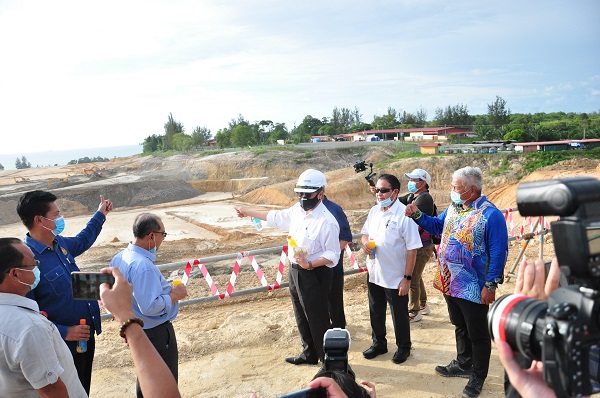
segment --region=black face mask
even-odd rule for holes
[[[299,198],[299,202],[304,211],[308,211],[312,209],[317,206],[320,200],[318,193],[314,198],[310,199],[310,198],[304,196]]]

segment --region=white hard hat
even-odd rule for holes
[[[325,175],[321,172],[317,170],[313,169],[308,169],[302,173],[299,177],[294,191],[300,193],[312,193],[322,187],[326,186],[326,179]]]
[[[415,169],[410,173],[406,173],[404,174],[407,179],[411,179],[411,178],[415,179],[419,179],[424,180],[429,186],[431,183],[431,178],[428,172],[422,169]]]

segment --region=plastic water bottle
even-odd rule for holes
[[[261,220],[258,218],[252,218],[252,222],[258,232],[259,231],[263,229],[263,228]]]
[[[87,341],[78,341],[77,345],[76,350],[78,353],[83,353],[87,352]],[[86,325],[86,320],[84,319],[80,319],[80,325]]]

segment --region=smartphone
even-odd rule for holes
[[[96,272],[72,272],[71,275],[73,298],[77,300],[100,300],[100,293],[99,288],[102,283],[107,283],[111,288],[115,281],[112,274]]]
[[[327,398],[327,390],[321,386],[316,388],[310,388],[301,390],[291,393],[279,396],[278,398]]]

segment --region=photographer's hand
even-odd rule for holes
[[[342,390],[338,384],[331,378],[327,377],[318,377],[311,381],[308,385],[309,388],[313,388],[322,387],[326,389],[328,398],[348,398],[346,394]]]
[[[371,398],[376,398],[376,390],[375,385],[371,382],[365,380],[361,380],[360,383],[365,389],[370,397]]]
[[[521,368],[514,358],[512,350],[508,343],[497,339],[495,342],[498,350],[500,360],[512,384],[522,397],[546,397],[544,398],[556,397],[554,391],[544,382],[543,375],[543,364],[539,361],[534,361],[529,369],[525,370]]]
[[[517,294],[523,294],[535,299],[546,300],[552,291],[558,288],[560,280],[560,271],[557,259],[555,256],[551,263],[547,279],[545,273],[545,265],[543,260],[539,259],[534,261],[530,260],[529,261],[523,260],[519,268],[514,293]]]

